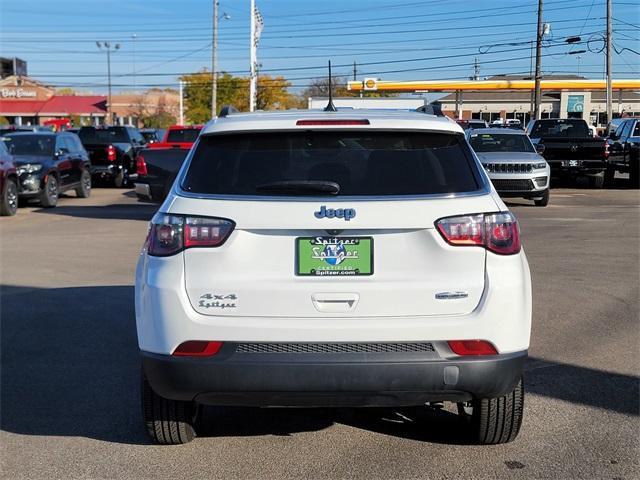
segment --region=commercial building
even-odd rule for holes
[[[373,78],[348,82],[348,89],[356,94],[360,93],[365,95],[369,91],[374,91],[407,95],[442,92],[440,99],[444,113],[452,117],[468,119],[481,118],[490,121],[501,119],[518,119],[525,123],[529,120],[533,105],[532,97],[534,82],[530,77],[499,75],[482,80],[458,81],[443,80],[409,81],[383,81]],[[603,80],[594,80],[575,75],[546,75],[542,80],[541,114],[543,118],[583,118],[593,125],[601,127],[606,126],[606,97]],[[640,114],[640,81],[636,79],[613,79],[613,118]],[[361,101],[361,105],[366,105],[370,99],[365,96]],[[383,106],[386,99],[382,99],[376,105]]]
[[[451,116],[466,119],[483,119],[489,122],[500,119],[518,119],[524,124],[528,123],[533,105],[533,101],[531,92],[506,90],[508,91],[472,91],[449,94],[439,100],[445,113]],[[606,115],[606,92],[599,90],[563,90],[554,91],[544,90],[541,101],[541,118],[582,118],[595,126],[605,126],[607,122]],[[613,117],[640,115],[640,93],[628,90],[616,90],[613,97]],[[565,80],[582,80],[586,78],[573,75],[550,75],[544,79]],[[526,77],[498,76],[487,80],[524,80]]]
[[[49,119],[71,118],[76,126],[83,125],[100,125],[107,123],[107,96],[101,95],[67,94],[61,95],[53,88],[26,75],[27,67],[26,62],[16,58],[10,59],[0,58],[0,120],[2,116],[8,123],[19,125],[40,125]],[[154,89],[141,93],[125,93],[112,95],[112,124],[125,125],[140,125],[140,118],[163,111],[177,119],[179,115],[179,96],[175,90]]]

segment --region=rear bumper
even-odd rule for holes
[[[120,170],[120,166],[116,164],[98,165],[92,164],[91,171],[92,175],[101,176],[109,176],[116,175]]]
[[[551,168],[552,174],[597,174],[602,172],[606,169],[608,164],[605,160],[584,160],[576,159],[574,160],[547,160],[547,162]]]
[[[136,195],[146,198],[151,199],[151,190],[149,184],[143,183],[135,183],[135,191]]]
[[[154,391],[165,398],[191,401],[211,405],[260,406],[402,406],[419,405],[429,401],[465,401],[475,398],[499,397],[513,390],[521,375],[527,355],[527,351],[492,356],[441,358],[435,353],[351,353],[329,354],[303,353],[235,353],[237,344],[226,343],[220,353],[210,358],[173,357],[145,352],[141,353],[144,372]]]
[[[539,198],[543,196],[547,192],[548,188],[543,189],[523,191],[498,191],[500,197],[505,198]]]

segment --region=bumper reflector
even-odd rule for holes
[[[224,342],[216,341],[187,341],[180,344],[173,353],[174,356],[212,356],[218,353]]]
[[[498,354],[495,348],[490,342],[482,340],[460,340],[456,341],[447,341],[448,345],[455,354],[463,356],[494,355]]]

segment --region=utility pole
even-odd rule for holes
[[[356,62],[354,59],[353,68],[353,81],[356,81],[357,79],[357,69]]]
[[[476,81],[480,80],[480,65],[477,57],[475,58],[474,59],[474,75],[473,80]]]
[[[255,34],[256,30],[255,13],[255,0],[251,0],[250,3],[250,89],[249,108],[250,112],[254,112],[256,105],[257,84],[256,66],[257,60],[256,55]]]
[[[607,0],[607,8],[606,45],[606,74],[607,78],[606,85],[606,100],[607,122],[611,122],[612,118],[612,56],[611,52],[612,42],[612,0]]]
[[[108,89],[107,117],[106,125],[111,125],[112,121],[112,97],[111,76],[110,59],[110,55],[111,51],[116,51],[120,48],[120,44],[115,44],[112,50],[111,45],[109,42],[101,42],[97,41],[96,44],[100,51],[103,47],[106,50],[107,56]]]
[[[218,0],[213,0],[213,10],[212,45],[212,95],[211,100],[212,118],[217,117],[217,65],[216,60],[218,36]]]
[[[184,81],[180,79],[179,84],[179,123],[180,125],[184,125],[184,108],[183,95],[183,91]]]
[[[538,0],[537,26],[536,49],[535,77],[534,108],[534,119],[541,119],[541,84],[540,86],[541,78],[541,52],[543,33],[544,32],[542,19],[543,11],[543,0]]]

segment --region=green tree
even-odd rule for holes
[[[161,111],[147,116],[141,119],[145,127],[150,128],[166,128],[172,125],[176,124],[176,118],[167,111]]]
[[[299,106],[299,100],[297,96],[291,94],[288,89],[292,84],[281,76],[273,77],[266,75],[258,76],[257,89],[257,94],[256,107],[260,110],[272,110],[293,108]]]
[[[185,101],[187,118],[194,123],[203,123],[211,119],[211,95],[212,89],[210,72],[205,69],[199,72],[182,76],[181,80],[185,82]],[[283,76],[273,77],[266,75],[258,76],[257,102],[256,109],[267,110],[291,108],[298,105],[299,99],[288,91],[291,84]],[[217,84],[217,104],[219,108],[225,105],[231,105],[241,111],[247,111],[249,107],[249,77],[237,76],[222,71],[218,75]]]
[[[64,96],[71,96],[76,95],[76,91],[72,88],[68,87],[63,87],[65,88],[60,88],[56,90],[55,94],[57,95]]]

